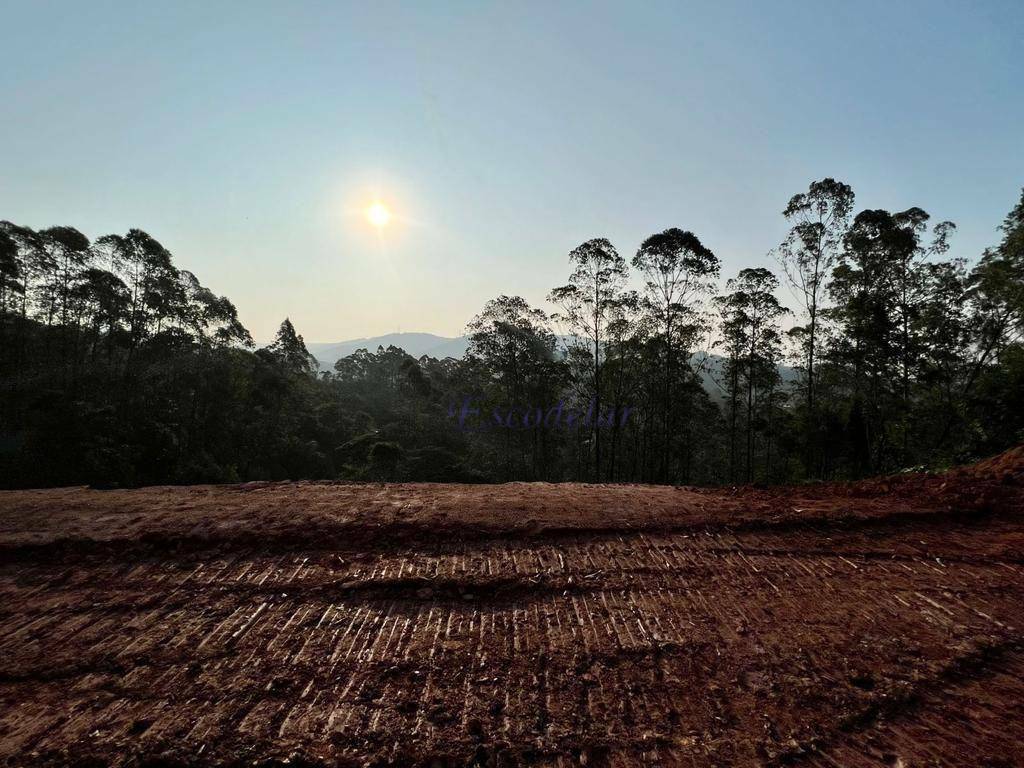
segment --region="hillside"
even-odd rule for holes
[[[702,491],[668,487],[523,484],[497,486],[258,483],[102,492],[79,489],[0,492],[0,764],[229,765],[833,766],[1004,765],[1024,737],[1024,448],[946,476],[912,475],[846,485],[767,490]]]

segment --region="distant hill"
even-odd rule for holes
[[[425,355],[440,359],[447,357],[462,358],[468,347],[468,338],[464,336],[450,338],[427,333],[408,332],[410,333],[396,333],[373,337],[348,340],[334,343],[306,343],[307,348],[320,364],[322,370],[333,370],[334,362],[364,348],[374,353],[380,345],[386,349],[389,345],[398,347],[417,359]]]
[[[336,361],[363,348],[375,353],[378,347],[396,346],[418,359],[424,355],[440,359],[447,357],[462,358],[469,346],[468,336],[445,337],[427,333],[408,332],[329,343],[307,343],[307,347],[320,364],[322,370],[332,370]],[[712,354],[701,373],[704,386],[712,395],[720,395],[721,391],[714,380],[721,380],[722,357]],[[779,373],[785,385],[797,380],[798,373],[788,366],[779,365]],[[559,339],[564,344],[567,339]]]
[[[690,359],[695,365],[701,362],[699,374],[705,390],[714,398],[725,398],[725,393],[723,387],[725,383],[724,364],[726,359],[721,356],[713,354],[708,355],[705,361],[703,353],[695,355]],[[786,365],[778,365],[778,371],[782,385],[786,387],[798,381],[800,373],[795,369]]]

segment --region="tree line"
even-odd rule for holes
[[[552,315],[513,295],[494,298],[468,323],[469,350],[463,359],[414,358],[397,348],[358,351],[321,372],[290,320],[284,320],[273,343],[257,350],[232,303],[177,266],[168,250],[141,229],[91,240],[71,226],[36,230],[0,221],[0,484],[9,487],[91,484],[99,487],[272,479],[424,480],[469,482],[527,480],[712,484],[846,479],[923,467],[938,468],[993,453],[1024,440],[1024,196],[1004,219],[999,242],[971,261],[950,254],[955,225],[932,221],[923,209],[856,211],[854,191],[842,182],[823,178],[792,198],[783,210],[789,233],[771,252],[775,270],[756,266],[722,278],[720,259],[694,232],[675,227],[647,237],[627,261],[606,238],[590,239],[569,253],[569,275],[548,297]],[[536,418],[475,430],[461,429],[453,413],[469,399],[478,412],[562,403],[594,412],[598,418],[553,430]],[[601,421],[600,414],[631,414]]]

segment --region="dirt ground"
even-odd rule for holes
[[[943,475],[912,475],[848,485],[710,490],[636,486],[516,484],[493,486],[285,483],[105,491],[82,489],[0,492],[0,765],[674,766],[1024,766],[1024,446],[987,462]]]

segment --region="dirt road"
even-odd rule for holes
[[[0,493],[0,762],[12,765],[190,765],[873,766],[1024,766],[1024,453],[1018,452],[958,473],[799,489],[715,491],[647,487],[522,485],[501,486],[276,484],[106,492],[75,489]]]

